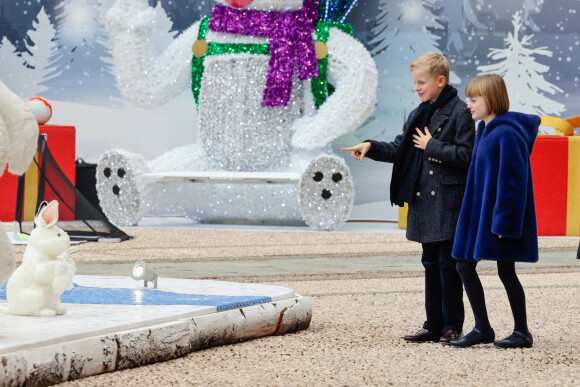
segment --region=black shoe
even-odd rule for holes
[[[404,336],[404,339],[409,342],[420,343],[430,341],[438,342],[443,334],[443,331],[430,331],[423,328],[416,333],[411,335]]]
[[[450,345],[463,348],[472,346],[478,344],[488,344],[494,342],[495,337],[495,333],[492,328],[489,331],[483,332],[476,328],[474,328],[471,332],[464,336],[456,340],[451,340]]]
[[[445,331],[444,335],[440,338],[439,342],[442,344],[447,345],[449,344],[451,340],[455,340],[460,338],[462,336],[460,330],[448,329],[450,330]]]
[[[496,341],[494,341],[494,346],[502,348],[531,348],[533,344],[533,338],[530,333],[526,334],[516,331],[514,331],[511,335],[504,339]]]

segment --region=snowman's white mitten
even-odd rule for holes
[[[116,2],[107,13],[107,19],[115,30],[119,32],[124,32],[130,29],[132,33],[137,33],[151,35],[153,29],[151,27],[155,18],[154,9],[149,6],[147,0],[117,0]]]

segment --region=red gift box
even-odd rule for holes
[[[544,236],[580,236],[580,136],[539,136],[535,144],[531,157],[537,220],[538,226],[538,234]]]
[[[47,143],[49,149],[55,160],[65,175],[74,186],[75,183],[75,163],[76,155],[75,126],[47,125],[39,125],[39,133],[46,135]],[[13,221],[15,218],[15,213],[18,177],[11,174],[6,170],[0,179],[0,221]],[[25,175],[25,181],[23,219],[25,221],[30,221],[34,218],[36,207],[39,171],[34,161],[29,168]],[[62,205],[59,209],[59,219],[64,220],[74,220],[74,206],[71,210]],[[45,189],[45,200],[51,200],[56,199],[60,201],[48,184]],[[74,204],[74,198],[63,198]],[[36,159],[41,164],[37,154]]]

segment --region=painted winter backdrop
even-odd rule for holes
[[[551,0],[548,6],[544,0],[359,0],[345,20],[355,27],[355,36],[365,44],[375,59],[380,74],[377,109],[366,124],[354,132],[339,138],[333,145],[338,154],[340,146],[351,145],[367,138],[390,140],[399,133],[409,111],[419,103],[408,70],[410,62],[426,50],[440,51],[450,59],[452,68],[451,81],[462,93],[469,80],[480,74],[495,72],[505,76],[513,110],[531,113],[567,117],[579,114],[580,93],[578,89],[580,24],[576,23],[579,0]],[[1,0],[0,5],[0,77],[7,85],[24,99],[41,95],[53,104],[54,113],[50,123],[75,125],[77,129],[77,155],[94,162],[106,149],[121,148],[136,151],[150,159],[173,147],[196,141],[195,114],[193,96],[187,91],[165,106],[151,110],[143,110],[126,104],[119,94],[112,71],[112,41],[105,15],[115,0]],[[176,36],[211,10],[214,0],[149,0],[157,15],[153,43],[159,52]],[[396,218],[396,210],[385,205],[375,206],[376,202],[386,202],[391,165],[369,161],[361,165],[346,157],[358,188],[369,184],[373,189],[357,189],[355,204],[373,206],[373,217]]]

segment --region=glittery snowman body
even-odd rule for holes
[[[263,55],[222,55],[207,58],[199,98],[199,131],[200,139],[212,168],[220,170],[245,171],[271,171],[292,169],[290,155],[293,150],[291,143],[293,132],[292,124],[302,116],[303,96],[303,86],[299,80],[294,83],[292,96],[288,105],[265,108],[261,106],[263,88],[254,85],[264,85],[268,66],[268,57]]]
[[[107,151],[99,163],[97,175],[97,189],[103,210],[114,223],[124,225],[136,223],[145,212],[181,212],[193,219],[204,222],[271,222],[287,224],[302,223],[305,219],[298,200],[299,185],[284,186],[229,184],[156,184],[146,177],[148,172],[185,171],[284,172],[302,173],[312,160],[322,153],[331,153],[330,142],[339,136],[355,129],[365,121],[375,107],[377,76],[372,58],[359,42],[337,29],[332,29],[328,38],[329,64],[328,74],[337,90],[319,109],[315,108],[309,80],[293,79],[290,97],[283,106],[263,106],[264,85],[268,76],[270,55],[251,53],[230,53],[205,56],[198,98],[198,143],[175,148],[148,162],[138,155],[122,150]],[[153,18],[146,0],[119,0],[108,14],[115,33],[114,59],[118,82],[126,100],[144,107],[153,107],[165,103],[191,84],[192,63],[191,48],[198,38],[201,23],[197,22],[181,34],[161,56],[150,62],[141,60],[150,49],[147,38],[152,32],[147,27]],[[209,31],[205,36],[206,43],[260,45],[270,43],[266,37]],[[246,8],[267,11],[293,11],[302,8],[302,0],[245,0]],[[216,0],[217,4],[230,6],[233,0]],[[345,176],[349,176],[348,167],[342,162]],[[357,64],[351,58],[358,58]]]

